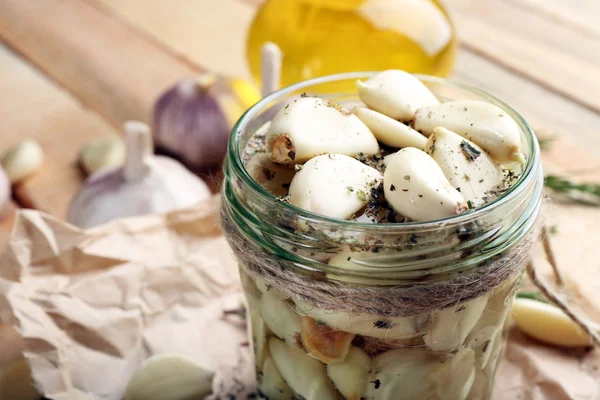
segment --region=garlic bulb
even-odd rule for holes
[[[410,121],[413,117],[418,108],[439,103],[434,94],[417,78],[413,75],[404,71],[398,70],[387,70],[376,74],[364,82],[358,81],[356,82],[359,97],[368,107],[391,118],[402,121]]]
[[[152,143],[149,128],[140,122],[127,122],[125,128],[127,154],[124,167],[101,171],[89,177],[81,190],[71,202],[66,220],[82,228],[90,228],[118,218],[155,213],[159,213],[190,206],[212,196],[206,184],[175,161],[166,157],[152,155]]]
[[[154,110],[154,138],[157,146],[180,157],[186,163],[192,167],[201,169],[217,165],[221,163],[226,153],[227,143],[232,125],[245,109],[261,98],[258,92],[247,94],[253,88],[249,85],[243,86],[239,84],[233,85],[214,74],[205,74],[196,78],[187,78],[178,82],[161,96],[156,103]],[[234,88],[243,88],[246,93],[242,95],[234,92]]]
[[[44,153],[40,145],[34,139],[26,139],[7,150],[1,157],[0,162],[9,179],[11,184],[17,184],[37,171],[43,163],[44,159]]]
[[[174,355],[158,355],[152,357],[139,369],[133,375],[128,385],[124,396],[124,400],[182,400],[196,398],[203,398],[212,392],[212,381],[214,372],[185,357]]]

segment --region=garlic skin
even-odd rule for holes
[[[384,175],[384,194],[386,199],[397,212],[416,221],[430,221],[459,214],[466,211],[468,207],[464,197],[450,184],[440,168],[434,160],[424,152],[415,148],[404,148],[393,155],[388,162]]]
[[[204,169],[219,165],[226,154],[228,138],[233,124],[245,109],[261,98],[257,91],[252,92],[249,85],[243,85],[238,81],[228,82],[212,73],[206,73],[198,77],[182,79],[162,94],[155,104],[153,124],[154,139],[157,146],[180,157],[189,166],[198,169]],[[240,98],[245,99],[241,104],[233,90],[237,89],[241,93]]]
[[[405,147],[412,147],[424,149],[427,140],[423,135],[406,125],[385,115],[364,107],[355,109],[354,113],[374,134],[378,141],[392,147],[402,148]]]
[[[470,100],[454,101],[419,108],[414,117],[413,128],[427,136],[431,135],[437,127],[444,127],[477,144],[498,162],[504,164],[517,162],[522,164],[525,160],[521,150],[521,139],[519,126],[509,115],[500,108],[487,102]]]
[[[135,372],[129,382],[124,396],[124,400],[184,400],[194,398],[203,398],[212,392],[212,380],[215,372],[205,368],[188,358],[177,355],[161,355],[152,356],[142,367]]]
[[[80,155],[80,161],[82,166],[88,175],[90,175],[104,168],[111,168],[120,166],[124,164],[126,155],[124,142],[118,137],[114,136],[95,138],[86,144],[81,150]]]
[[[356,82],[359,97],[368,107],[393,119],[403,121],[411,121],[418,108],[438,104],[439,102],[433,93],[418,79],[413,75],[401,70],[387,70],[376,74],[364,82],[360,81]]]
[[[288,345],[276,338],[270,338],[268,342],[269,351],[279,371],[284,379],[293,391],[307,400],[334,400],[338,399],[337,393],[327,376],[325,365],[319,361],[307,355],[296,347]]]
[[[12,191],[10,181],[6,173],[2,167],[0,167],[0,217],[2,217],[6,207],[7,207],[12,197]]]
[[[591,338],[561,310],[558,307],[535,300],[522,298],[516,298],[513,303],[512,308],[512,314],[513,320],[519,329],[528,335],[542,342],[563,347],[585,347],[591,345]]]
[[[333,153],[351,156],[361,153],[368,155],[376,154],[380,148],[376,139],[366,125],[355,116],[337,104],[328,100],[312,97],[300,97],[279,110],[269,127],[267,138],[268,150],[273,161],[284,164],[304,163],[314,157],[326,153]]]
[[[125,128],[127,155],[124,167],[101,171],[89,177],[80,191],[71,202],[67,215],[67,220],[78,227],[89,228],[100,225],[115,219],[133,216],[166,212],[190,206],[211,197],[211,192],[205,183],[185,169],[180,163],[166,157],[152,155],[152,144],[149,129],[146,125],[138,122],[127,122]]]
[[[381,173],[355,159],[345,155],[337,154],[329,154],[312,158],[295,175],[290,185],[289,194],[290,203],[299,208],[332,218],[347,219],[366,205],[370,197],[371,188],[377,185],[382,179]]]
[[[427,141],[426,151],[437,163],[452,186],[456,188],[460,188],[460,192],[467,201],[471,201],[472,205],[476,207],[482,205],[485,201],[485,196],[487,192],[501,184],[504,178],[500,165],[496,162],[482,149],[474,143],[445,128],[437,127]]]
[[[335,386],[345,399],[352,400],[359,400],[366,388],[368,375],[371,365],[371,360],[367,354],[362,350],[356,347],[351,347],[344,361],[340,363],[335,363],[327,365],[327,374]]]
[[[249,160],[245,167],[253,179],[264,188],[275,196],[286,196],[292,180],[296,172],[295,169],[273,162],[267,154],[263,153],[258,153]]]
[[[27,139],[22,141],[5,151],[0,158],[0,163],[7,175],[11,184],[16,184],[21,182],[39,169],[44,161],[44,153],[42,148],[37,141],[31,139]]]
[[[468,301],[464,303],[441,310],[434,313],[433,324],[430,330],[423,338],[426,345],[432,350],[438,352],[450,352],[459,348],[477,323],[484,310],[488,300],[488,295]]]

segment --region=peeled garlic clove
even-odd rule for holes
[[[413,338],[424,334],[427,330],[430,324],[430,320],[428,315],[421,315],[406,317],[391,317],[370,315],[352,314],[345,312],[333,312],[316,307],[311,304],[298,301],[295,301],[296,309],[300,314],[308,316],[318,321],[324,322],[329,327],[341,331],[388,340],[400,340]]]
[[[467,302],[435,312],[432,326],[429,331],[423,338],[426,345],[432,350],[438,352],[447,352],[454,351],[462,345],[469,334],[478,321],[487,304],[488,296],[482,296]]]
[[[471,400],[483,400],[487,399],[491,396],[490,387],[490,383],[491,379],[482,371],[476,371],[475,378],[471,390],[468,397]]]
[[[400,148],[407,147],[412,147],[424,149],[427,140],[423,135],[406,125],[381,113],[363,107],[355,109],[354,113],[374,134],[378,141],[392,147]]]
[[[0,367],[0,399],[15,400],[39,400],[42,396],[35,387],[31,374],[31,370],[28,363],[25,358],[21,358]]]
[[[384,174],[384,190],[385,198],[398,213],[416,221],[430,221],[459,214],[467,210],[467,204],[463,196],[450,184],[440,168],[434,160],[424,152],[415,148],[404,148],[399,151],[390,159]]]
[[[339,392],[348,400],[359,400],[366,388],[368,376],[371,364],[371,360],[365,352],[356,347],[351,347],[344,361],[339,363],[335,363],[327,365],[327,374]]]
[[[343,219],[348,219],[367,204],[371,193],[371,188],[377,185],[381,180],[381,174],[375,169],[365,165],[359,161],[346,155],[336,154],[329,154],[312,158],[295,175],[290,185],[289,194],[290,203],[305,210],[329,217]]]
[[[20,182],[38,170],[43,163],[44,159],[44,152],[40,145],[33,139],[26,139],[7,150],[0,158],[0,162],[9,179],[11,184],[15,184]]]
[[[357,86],[359,98],[370,108],[387,116],[396,120],[405,121],[411,121],[417,109],[425,106],[438,104],[439,102],[433,94],[421,81],[411,74],[400,70],[388,70],[375,74],[365,82],[357,81]]]
[[[418,348],[407,348],[387,351],[374,359],[372,365],[372,372],[369,376],[368,398],[372,398],[376,400],[403,400],[428,399],[436,392],[433,379],[440,367],[439,362],[431,357],[425,350]]]
[[[473,385],[476,373],[475,366],[475,352],[469,348],[465,348],[457,353],[450,361],[445,363],[442,371],[435,377],[437,394],[441,400],[466,400]]]
[[[307,355],[296,347],[288,345],[276,338],[271,338],[268,342],[269,351],[274,361],[277,368],[286,382],[294,392],[298,394],[307,400],[321,400],[338,399],[337,393],[327,376],[325,365],[319,361]]]
[[[293,311],[291,306],[284,300],[271,291],[267,291],[263,295],[260,303],[260,307],[262,318],[273,333],[286,342],[291,344],[296,345],[300,339],[300,333],[302,329],[300,316]]]
[[[247,312],[249,316],[248,323],[248,332],[251,332],[252,341],[255,357],[255,361],[258,366],[262,365],[266,351],[266,340],[268,332],[268,329],[262,317],[260,307],[260,300],[248,294],[246,298],[248,305]]]
[[[82,228],[91,228],[115,219],[133,216],[166,212],[190,206],[211,197],[211,192],[207,185],[178,162],[167,157],[156,156],[152,155],[152,143],[149,129],[145,124],[131,121],[125,124],[126,144],[127,151],[125,163],[122,168],[100,171],[88,178],[80,191],[72,201],[67,214],[67,221]]]
[[[267,353],[262,369],[262,374],[259,380],[258,387],[262,394],[267,396],[268,399],[293,399],[293,393],[277,368],[271,356]]]
[[[474,143],[445,128],[438,127],[428,139],[425,150],[437,163],[452,186],[458,189],[465,199],[471,202],[473,206],[481,206],[485,201],[485,197],[488,192],[502,183],[504,175],[500,166],[487,153]]]
[[[136,371],[129,382],[124,396],[124,400],[183,400],[193,398],[202,398],[212,393],[212,381],[214,372],[205,368],[188,358],[176,355],[157,355],[147,360],[143,367]]]
[[[284,164],[303,163],[318,155],[326,153],[334,153],[352,156],[362,153],[366,155],[376,154],[379,149],[377,141],[367,126],[354,115],[337,104],[325,99],[309,97],[304,97],[296,100],[280,110],[271,123],[267,137],[267,141],[269,152],[273,161]]]
[[[123,141],[119,138],[115,136],[97,138],[87,143],[82,149],[80,153],[80,161],[87,174],[90,175],[102,169],[115,167],[123,165],[125,160],[125,146]]]
[[[264,153],[260,153],[251,158],[245,167],[254,180],[271,193],[276,196],[286,196],[292,180],[295,174],[295,170],[292,168],[288,168],[272,161],[268,155]]]
[[[330,363],[343,361],[346,357],[350,348],[351,343],[355,336],[354,334],[336,330],[329,327],[323,322],[309,317],[302,317],[302,329],[301,334],[302,342],[310,355],[327,364]]]
[[[521,152],[521,140],[520,129],[516,122],[505,112],[497,106],[486,102],[470,100],[454,101],[420,108],[415,114],[413,128],[427,136],[431,135],[437,127],[444,127],[475,143],[487,152],[498,162],[503,163],[524,162],[524,158]]]
[[[535,300],[522,298],[518,298],[514,300],[512,307],[512,317],[518,328],[528,335],[542,342],[563,347],[583,347],[590,346],[591,342],[590,337],[561,310],[555,306]]]

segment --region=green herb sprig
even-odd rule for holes
[[[600,206],[600,184],[578,184],[570,181],[566,178],[554,175],[546,175],[544,183],[546,187],[572,201],[583,204],[596,206]]]

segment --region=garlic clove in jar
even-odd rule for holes
[[[351,343],[355,336],[354,334],[336,330],[329,327],[322,321],[319,321],[309,317],[302,317],[302,329],[301,334],[302,342],[310,355],[327,364],[337,362],[343,361],[346,357],[350,348]]]
[[[117,167],[123,165],[125,160],[125,146],[123,141],[117,136],[108,136],[94,139],[86,144],[81,150],[80,155],[80,162],[86,173],[90,175],[102,169]]]
[[[446,361],[442,371],[435,376],[436,390],[437,394],[441,400],[466,400],[470,392],[474,382],[476,373],[475,366],[475,352],[470,348],[466,348],[459,351],[450,361]]]
[[[357,86],[359,98],[370,108],[393,119],[403,121],[411,121],[418,108],[426,106],[438,104],[439,102],[432,92],[417,78],[413,75],[404,71],[398,70],[387,70],[376,74],[364,82],[357,81]]]
[[[386,340],[397,340],[410,339],[425,334],[430,324],[430,320],[429,315],[425,314],[405,317],[394,317],[356,314],[340,311],[333,312],[316,307],[311,304],[302,302],[297,300],[295,303],[297,312],[302,315],[308,316],[318,321],[324,322],[327,326],[333,329],[354,334],[373,337]]]
[[[291,204],[302,209],[332,218],[347,219],[366,205],[370,197],[371,191],[381,180],[382,176],[376,169],[365,165],[357,160],[348,156],[339,154],[329,154],[315,157],[302,166],[292,180],[289,191],[289,199]]]
[[[499,163],[524,163],[524,157],[521,151],[521,140],[520,129],[516,122],[504,111],[493,104],[481,101],[466,100],[462,101],[453,101],[419,108],[414,117],[413,128],[427,136],[431,135],[437,127],[444,127],[477,144]]]
[[[398,148],[409,147],[424,149],[427,140],[423,135],[406,125],[385,115],[367,108],[362,107],[354,110],[353,112],[373,133],[379,142],[389,146]]]
[[[483,400],[488,399],[491,393],[490,388],[490,378],[482,371],[476,371],[474,381],[468,396],[468,400]]]
[[[212,393],[212,381],[214,372],[198,364],[189,358],[176,355],[158,355],[148,359],[144,365],[134,373],[128,384],[124,397],[125,400],[183,400],[193,398],[202,398]]]
[[[301,317],[293,311],[292,306],[278,296],[272,291],[268,291],[263,294],[260,303],[260,309],[263,320],[273,333],[286,342],[295,346],[300,343],[300,333],[302,329]]]
[[[266,395],[268,399],[293,399],[293,393],[277,368],[270,354],[267,353],[262,368],[262,373],[259,379],[258,386],[263,395]]]
[[[437,127],[427,141],[425,150],[437,163],[452,186],[458,189],[463,197],[475,207],[482,205],[485,201],[487,193],[502,183],[504,175],[500,166],[487,153],[474,143],[445,128]]]
[[[488,296],[484,295],[460,304],[437,311],[434,313],[432,325],[429,331],[423,338],[426,345],[432,350],[438,352],[449,352],[454,351],[462,345],[482,314],[488,301]]]
[[[407,348],[387,351],[379,355],[373,360],[368,389],[365,397],[377,400],[404,400],[427,399],[435,394],[435,387],[433,379],[440,367],[439,361],[420,348]]]
[[[368,382],[368,376],[371,365],[371,360],[365,352],[356,347],[351,347],[344,361],[339,363],[327,364],[327,374],[339,392],[348,400],[360,400]]]
[[[115,219],[133,216],[166,212],[191,206],[212,196],[208,187],[204,182],[184,168],[179,162],[166,157],[152,155],[152,144],[149,128],[144,124],[137,122],[129,122],[125,124],[126,147],[127,152],[125,163],[121,168],[100,171],[87,179],[80,191],[71,202],[66,219],[71,223],[82,228],[91,228]]]
[[[328,378],[326,369],[324,364],[317,360],[307,355],[296,347],[288,345],[276,338],[270,338],[268,342],[269,351],[274,361],[277,368],[286,382],[294,392],[307,400],[330,400],[338,399],[338,394]]]
[[[249,295],[247,291],[246,298],[248,306],[246,309],[248,314],[247,329],[251,334],[252,344],[254,350],[256,365],[262,365],[266,351],[266,340],[268,332],[268,329],[262,317],[260,309],[260,300],[253,295]]]
[[[270,126],[267,138],[268,150],[273,161],[284,164],[304,163],[314,157],[326,153],[334,153],[352,156],[362,153],[366,155],[376,154],[379,149],[377,141],[367,126],[351,113],[332,101],[313,97],[303,97],[293,101],[284,107],[277,113]]]
[[[397,212],[415,221],[430,221],[459,214],[467,210],[468,206],[464,198],[448,181],[441,169],[431,157],[421,150],[414,148],[403,148],[390,158],[384,174],[384,193],[386,199]]]
[[[22,141],[5,151],[0,158],[0,163],[9,179],[11,184],[15,184],[19,183],[34,173],[40,168],[44,161],[44,153],[42,147],[34,139],[27,139]]]
[[[292,180],[295,174],[295,169],[273,162],[267,154],[259,153],[251,158],[246,165],[246,169],[255,181],[272,194],[276,196],[286,196]]]
[[[514,300],[512,307],[512,314],[513,320],[519,329],[528,335],[542,342],[558,346],[567,347],[585,347],[591,345],[591,338],[561,310],[557,307],[540,301],[522,298],[518,298]]]

